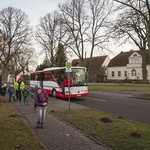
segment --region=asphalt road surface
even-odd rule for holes
[[[97,92],[89,92],[89,96],[87,97],[78,98],[73,100],[70,100],[74,103],[78,104],[92,108],[95,108],[101,111],[107,112],[113,115],[117,116],[121,116],[125,118],[127,118],[131,120],[145,124],[150,125],[150,100],[146,100],[128,97],[130,95],[124,95],[115,93]]]

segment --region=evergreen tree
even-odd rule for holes
[[[46,68],[51,67],[51,65],[47,57],[46,56],[42,64],[39,65],[36,70],[42,70]]]
[[[58,46],[58,48],[55,55],[55,66],[60,67],[64,67],[66,62],[67,62],[67,59],[66,54],[64,48],[64,46],[60,43]]]

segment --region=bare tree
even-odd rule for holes
[[[23,71],[27,70],[25,71],[29,71],[29,67],[28,69],[30,63],[31,66],[34,62],[35,63],[36,62],[32,59],[34,59],[33,54],[34,56],[34,50],[31,48],[24,47],[23,50],[23,52],[18,56],[17,57],[17,66],[19,66],[21,71],[23,72],[23,76],[25,72]]]
[[[148,1],[138,1],[140,0],[135,1],[131,0],[132,1],[126,0],[114,0],[120,4],[122,5],[118,7],[117,10],[122,10],[122,13],[118,15],[114,26],[113,27],[113,31],[115,32],[114,37],[116,39],[124,39],[125,43],[127,41],[133,41],[136,46],[141,50],[142,54],[142,67],[143,81],[146,82],[147,82],[146,57],[146,49],[149,41],[149,37],[150,31],[148,28],[150,27],[149,24],[148,10],[147,5]],[[112,29],[111,30],[112,32]]]
[[[89,26],[87,23],[87,16],[86,11],[85,0],[69,0],[69,1],[63,4],[59,4],[59,7],[61,11],[66,25],[66,29],[68,34],[69,40],[67,45],[80,59],[83,64],[84,64],[83,60],[85,52],[85,44],[87,41],[87,39],[86,32]]]
[[[30,47],[26,48],[28,47],[22,47],[22,52],[20,54],[15,56],[9,64],[9,72],[14,79],[16,80],[16,76],[18,71],[24,72],[23,73],[23,75],[25,75],[25,71],[28,72],[29,72],[30,68],[29,70],[29,66],[33,66],[36,67],[33,65],[37,65],[35,59],[36,54],[34,53],[34,49],[33,49]]]
[[[0,31],[1,43],[0,60],[2,63],[4,71],[4,82],[6,82],[8,74],[8,72],[9,62],[17,55],[21,54],[22,49],[23,51],[22,47],[28,45],[30,42],[31,28],[30,28],[28,19],[26,14],[19,9],[10,7],[9,7],[7,8],[6,8],[1,11],[0,12]]]
[[[40,18],[40,22],[37,26],[36,34],[35,35],[36,39],[38,42],[42,47],[42,52],[45,52],[46,56],[48,59],[51,66],[54,66],[55,64],[55,54],[58,48],[58,44],[59,46],[60,42],[62,42],[64,37],[66,33],[65,31],[64,33],[63,25],[64,23],[60,14],[56,11],[52,12],[54,13],[50,13],[48,14],[42,18]],[[65,43],[64,41],[63,43]]]
[[[149,63],[150,61],[150,1],[148,0],[135,0],[137,1],[133,0],[113,0],[115,1],[119,4],[121,5],[118,7],[122,7],[122,9],[129,9],[129,8],[140,16],[140,17],[143,21],[143,26],[146,31],[146,36],[148,44],[147,44],[149,51]]]
[[[145,26],[145,23],[143,19],[144,18],[141,18],[139,14],[138,14],[134,11],[130,9],[131,10],[126,10],[126,12],[120,14],[112,29],[111,30],[113,34],[114,32],[114,38],[119,40],[122,39],[126,40],[127,41],[132,40],[139,49],[141,50],[142,54],[142,65],[143,81],[147,81],[146,61],[146,56],[147,38]]]
[[[113,4],[111,0],[88,0],[89,8],[90,8],[89,21],[88,20],[89,26],[89,31],[87,35],[88,35],[88,41],[90,44],[90,65],[88,66],[89,70],[91,66],[92,57],[95,50],[98,49],[100,51],[104,51],[102,50],[107,49],[105,44],[108,44],[109,41],[107,33],[105,32],[107,28],[108,23],[108,19],[110,15],[112,8]]]
[[[93,54],[96,49],[103,51],[104,47],[104,43],[108,41],[105,34],[104,33],[106,26],[107,20],[106,20],[110,13],[112,5],[109,0],[67,0],[69,1],[63,4],[59,4],[59,7],[63,15],[65,21],[68,34],[70,40],[68,44],[68,46],[78,57],[81,61],[84,66],[86,66],[86,63],[84,59],[86,57],[86,53],[87,49],[90,54],[90,58],[92,58]],[[89,64],[88,69],[89,70],[90,69],[90,65]]]

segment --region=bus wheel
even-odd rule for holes
[[[52,97],[56,97],[56,90],[54,88],[52,92]]]

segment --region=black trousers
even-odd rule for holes
[[[21,101],[21,96],[22,98],[21,91],[22,90],[16,90],[16,96],[17,100]]]

